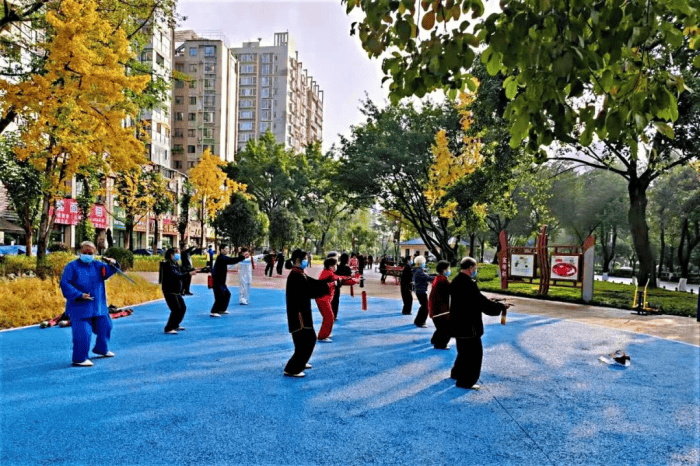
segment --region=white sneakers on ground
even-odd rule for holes
[[[304,372],[300,372],[296,374],[293,374],[286,371],[284,371],[284,375],[286,376],[293,377],[301,378],[299,377],[305,377],[305,373]]]
[[[163,333],[167,334],[174,335],[178,333],[177,331],[173,329],[173,330],[166,331]]]
[[[221,316],[221,314],[217,313],[210,313],[210,317],[216,318],[220,318]]]
[[[74,362],[72,364],[73,366],[80,367],[89,367],[94,365],[91,360],[87,359],[85,361],[79,362],[78,363]]]
[[[103,354],[97,353],[93,351],[93,353],[94,353],[102,357],[109,358],[113,357],[116,355],[111,351],[109,351],[105,354]]]

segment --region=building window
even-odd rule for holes
[[[189,72],[192,73],[197,73],[197,65],[195,64],[189,64]]]
[[[216,71],[216,63],[206,62],[204,65],[204,71],[206,72],[215,73]]]
[[[271,120],[271,111],[269,110],[262,110],[261,113],[261,120],[263,120],[267,121]]]
[[[175,105],[179,105],[183,104],[183,100],[184,100],[183,96],[175,96]]]
[[[262,57],[262,63],[270,63],[271,61],[271,54],[263,54]]]
[[[268,122],[261,122],[260,125],[260,132],[264,132],[268,130],[270,127],[270,123]]]
[[[268,77],[261,77],[261,86],[265,87],[267,86],[271,86],[272,84],[272,80]]]
[[[194,145],[188,145],[187,148],[187,152],[191,154],[195,153],[196,150]]]
[[[184,116],[183,112],[175,112],[175,120],[178,121],[183,121],[183,116]]]
[[[182,162],[180,161],[175,161],[174,164],[175,164],[175,168],[177,169],[181,169],[182,167]]]
[[[190,99],[190,105],[196,105],[196,98],[197,100],[196,96],[191,96]]]
[[[271,74],[271,65],[263,65],[261,69],[263,75],[267,75]]]
[[[162,123],[157,123],[156,126],[156,130],[157,134],[162,134]]]
[[[183,145],[179,144],[175,144],[173,147],[173,151],[174,153],[177,152],[182,153],[184,149],[183,150]]]
[[[175,66],[175,70],[179,72],[184,72],[184,64],[182,63],[176,63]]]
[[[257,78],[248,76],[249,77],[241,77],[240,80],[240,84],[243,86],[255,86],[257,82]]]
[[[194,168],[196,163],[197,162],[191,161],[189,163],[189,167],[192,168]]]
[[[165,60],[163,56],[158,53],[156,53],[156,63],[160,66],[164,66]]]
[[[241,65],[240,70],[241,73],[244,74],[252,74],[256,72],[256,66],[254,65]]]
[[[241,111],[239,114],[239,118],[242,119],[253,119],[254,117],[254,112],[252,111]]]
[[[261,96],[262,98],[266,98],[270,97],[270,88],[262,88],[261,91]]]
[[[257,89],[253,88],[240,88],[239,93],[240,96],[255,96],[256,94]]]
[[[197,56],[198,49],[193,47],[194,48],[189,48],[189,55],[193,57],[196,56]]]
[[[271,109],[272,105],[272,101],[269,99],[263,99],[262,102],[261,108],[264,109]]]
[[[241,62],[251,62],[255,61],[256,57],[256,55],[254,54],[241,54],[239,57],[239,58]]]
[[[242,108],[246,108],[253,107],[254,105],[254,101],[249,99],[242,99],[244,100],[240,100],[240,107]]]
[[[196,121],[196,113],[188,113],[188,121]]]
[[[215,96],[204,96],[204,106],[209,106],[214,107],[215,105]]]
[[[205,56],[210,57],[215,56],[216,54],[216,47],[214,46],[205,46],[204,49]]]
[[[238,142],[246,142],[253,137],[253,134],[247,133],[245,134],[239,134],[238,140],[240,141]]]
[[[188,129],[188,137],[196,137],[196,129]]]
[[[184,137],[184,132],[182,128],[175,128],[174,133],[174,137],[176,138],[180,138]]]
[[[214,121],[214,112],[204,112],[203,115],[203,122],[208,123],[213,123]]]
[[[239,130],[244,131],[249,131],[253,130],[253,122],[249,121],[245,122],[240,122],[239,125]]]
[[[213,138],[213,128],[202,128],[203,138]]]
[[[175,84],[175,88],[180,89],[184,88],[184,81],[178,80],[176,80]]]
[[[207,89],[213,89],[215,85],[214,83],[214,79],[204,79],[204,88]]]
[[[191,89],[195,89],[196,87],[196,79],[195,81],[194,79],[189,82],[189,88]]]

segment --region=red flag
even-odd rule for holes
[[[367,310],[367,295],[366,291],[363,291],[362,294],[362,310],[365,311]]]

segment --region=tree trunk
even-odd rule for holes
[[[51,196],[44,194],[42,206],[41,218],[37,238],[37,274],[40,278],[44,279],[46,275],[45,272],[46,251],[48,246],[49,233],[52,226],[52,219],[49,215],[49,211],[51,207]]]
[[[31,222],[29,211],[29,207],[25,205],[24,219],[23,217],[24,224],[23,228],[25,232],[25,244],[26,250],[25,255],[30,258],[32,254],[32,244],[33,226]]]
[[[475,233],[471,233],[469,236],[470,241],[469,252],[469,256],[473,258],[474,256],[475,247],[474,246],[476,235]]]
[[[678,259],[681,270],[681,278],[688,278],[690,261],[693,249],[700,243],[700,226],[697,222],[695,225],[695,237],[690,233],[689,219],[685,218],[682,223],[681,236],[678,249]]]
[[[128,250],[133,251],[133,234],[135,219],[133,215],[127,214],[125,220],[125,241],[124,248]]]
[[[202,199],[201,213],[200,217],[201,221],[201,244],[200,246],[203,250],[205,247],[206,240],[205,227],[205,201],[206,200]]]
[[[660,228],[660,252],[658,268],[657,272],[657,276],[660,277],[663,270],[663,266],[665,257],[665,230],[662,224]]]
[[[158,254],[157,250],[158,248],[158,243],[160,238],[159,220],[159,216],[155,217],[154,227],[154,231],[153,248],[152,246],[154,256]]]
[[[646,210],[648,202],[646,192],[648,184],[641,181],[637,178],[632,178],[629,182],[628,189],[630,200],[630,207],[628,213],[628,219],[635,252],[640,264],[640,268],[638,276],[638,282],[642,287],[648,282],[650,288],[656,288],[656,278],[654,266],[654,257],[652,248],[649,239],[649,229],[646,220]]]
[[[603,256],[603,267],[602,272],[607,274],[610,270],[610,264],[613,260],[615,256],[617,233],[616,226],[613,226],[612,234],[610,240],[608,240],[608,235],[603,226],[601,226],[601,231],[602,241],[601,241]]]

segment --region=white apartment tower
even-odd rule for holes
[[[173,168],[187,172],[197,164],[206,148],[226,162],[234,161],[236,149],[236,114],[235,109],[237,81],[237,65],[235,56],[231,52],[226,37],[219,32],[209,32],[177,31],[175,35],[174,71],[188,75],[189,81],[177,80],[174,85],[172,110],[173,118]]]
[[[238,149],[243,148],[249,139],[256,139],[269,129],[275,136],[277,141],[297,151],[302,151],[307,143],[322,140],[323,104],[323,92],[299,60],[296,48],[288,33],[274,33],[274,46],[261,46],[261,38],[256,42],[244,42],[241,48],[232,48],[240,63],[238,89]]]
[[[168,97],[160,107],[142,113],[141,119],[144,124],[144,130],[148,133],[149,139],[147,143],[147,155],[150,161],[162,167],[171,168],[172,164],[171,139],[171,101]],[[156,22],[152,24],[151,41],[142,52],[140,58],[141,63],[150,63],[155,74],[166,80],[172,75],[173,37],[173,30],[164,22]]]

